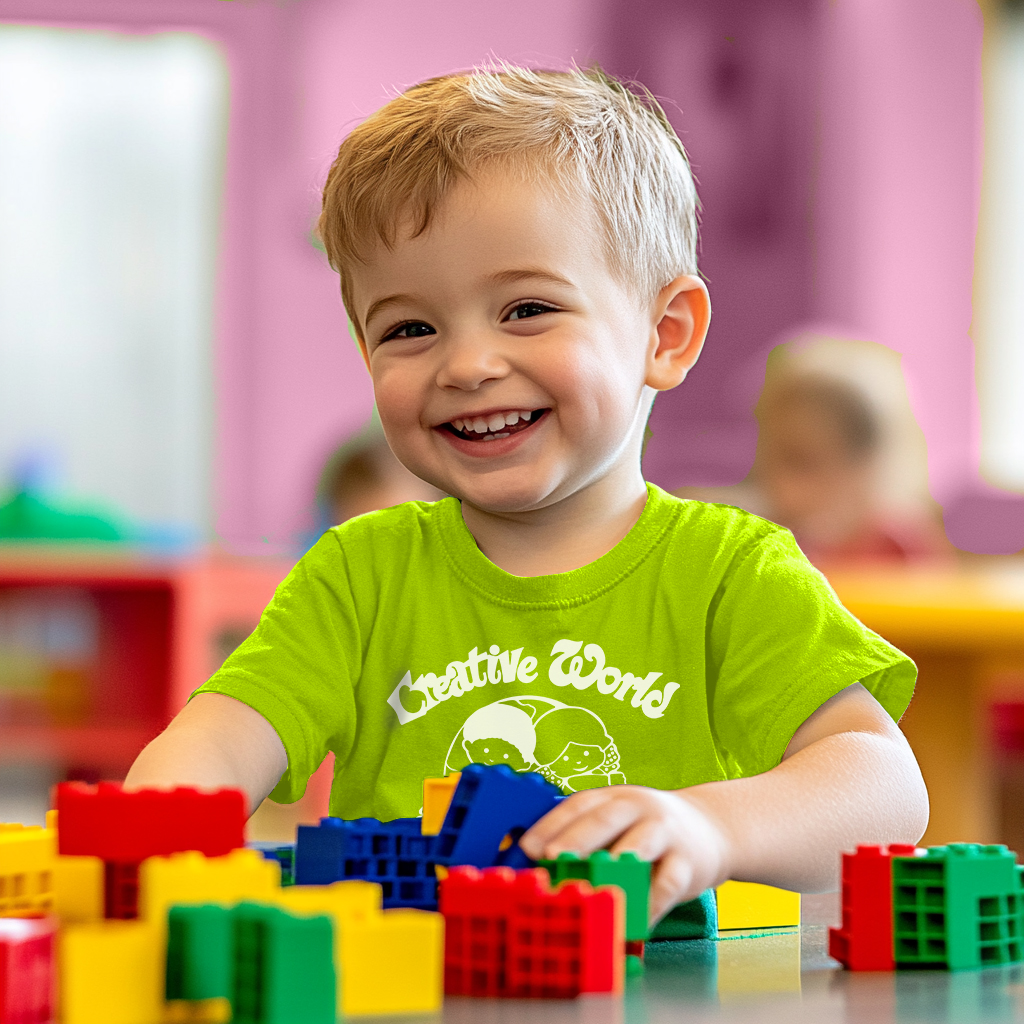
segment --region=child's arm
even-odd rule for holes
[[[146,746],[135,761],[125,781],[126,788],[183,786],[240,788],[248,795],[250,814],[273,789],[288,766],[285,749],[275,729],[262,715],[238,700],[219,693],[199,693],[183,708],[163,733]]]
[[[838,888],[840,853],[862,843],[917,842],[928,820],[928,794],[910,746],[890,717],[859,682],[835,695],[806,720],[795,733],[780,764],[766,773],[746,778],[702,784],[678,791],[664,792],[637,786],[617,786],[580,792],[562,803],[523,836],[520,844],[531,858],[553,858],[565,850],[585,856],[598,849],[631,850],[657,864],[652,882],[650,910],[654,921],[677,903],[697,896],[702,890],[730,878],[765,883],[799,891],[825,891]]]

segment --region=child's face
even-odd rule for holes
[[[526,511],[551,505],[631,464],[639,480],[639,451],[653,387],[666,387],[652,367],[658,343],[654,303],[647,307],[635,300],[607,266],[595,210],[587,203],[561,199],[550,189],[492,172],[455,188],[445,200],[429,230],[413,240],[402,234],[392,251],[380,246],[369,263],[352,273],[354,304],[381,418],[393,451],[414,474],[481,509],[497,512]]]

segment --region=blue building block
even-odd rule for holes
[[[295,843],[282,843],[274,841],[251,841],[246,844],[247,848],[254,849],[261,853],[264,859],[277,861],[281,868],[281,886],[288,886],[294,884]]]
[[[505,765],[486,766],[473,764],[464,768],[437,840],[435,862],[444,865],[468,865],[477,867],[506,866],[516,869],[530,867],[534,864],[517,845],[519,837],[564,798],[559,789],[536,773],[517,773]],[[507,835],[512,839],[511,847],[501,850],[502,842]]]
[[[381,884],[384,909],[402,907],[434,911],[437,906],[437,884],[434,853],[437,837],[421,835],[419,818],[396,819],[385,823],[368,817],[350,821],[327,816],[316,826],[298,826],[295,860],[295,884],[327,885],[336,881],[357,879]]]

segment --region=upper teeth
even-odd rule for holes
[[[479,417],[468,419],[456,418],[451,421],[453,427],[460,431],[471,431],[479,433],[486,433],[500,431],[503,427],[517,424],[520,419],[527,420],[531,414],[529,410],[513,410],[502,413],[494,413],[485,418]]]

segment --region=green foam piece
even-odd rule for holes
[[[583,859],[571,853],[563,853],[555,860],[542,860],[537,863],[548,870],[553,885],[565,879],[585,879],[593,886],[614,885],[624,890],[626,906],[625,937],[627,941],[645,940],[649,935],[648,916],[651,864],[628,851],[614,856],[609,851],[600,850]]]
[[[233,932],[232,913],[227,907],[212,904],[171,906],[168,913],[168,938],[166,980],[166,999],[171,1000],[202,1000],[216,998],[231,998],[234,984]]]
[[[923,857],[893,857],[894,956],[897,966],[957,970],[1018,963],[1024,960],[1024,903],[1020,873],[1013,854],[1003,845],[952,844],[928,849]]]
[[[716,938],[718,933],[717,920],[717,904],[714,890],[709,888],[694,900],[677,905],[657,923],[650,936],[651,940],[712,939]]]

